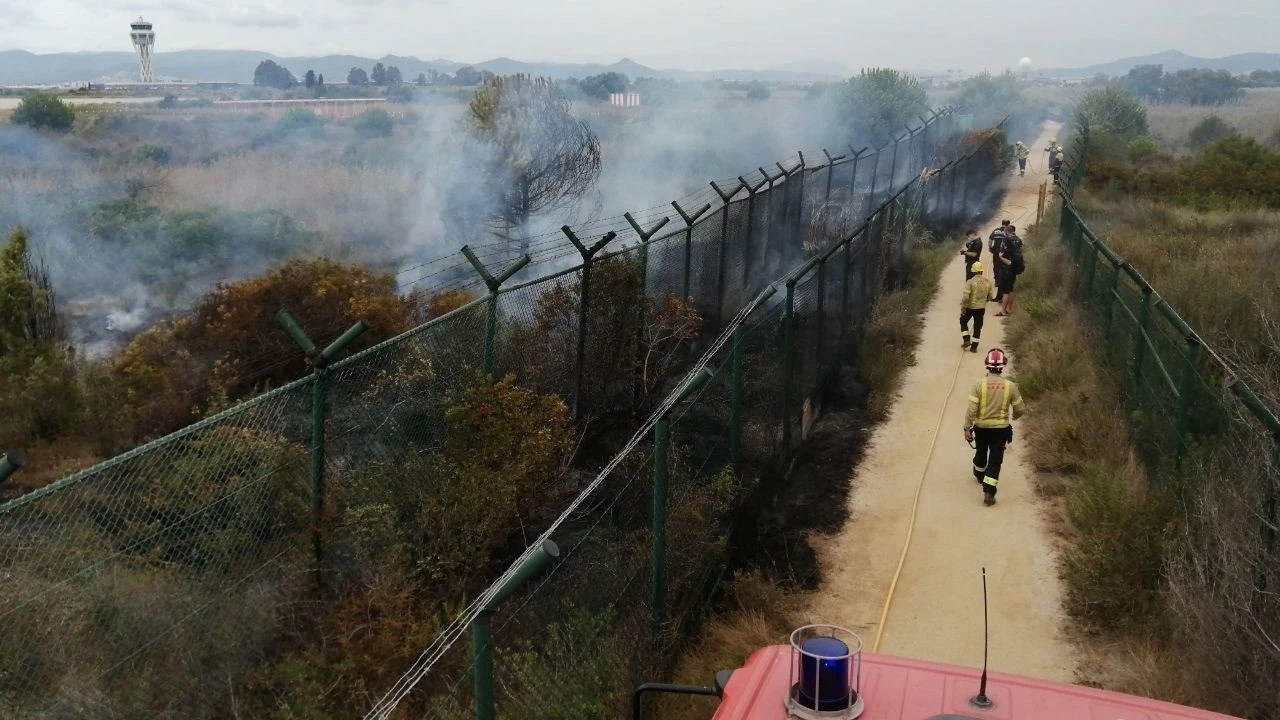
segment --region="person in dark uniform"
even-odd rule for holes
[[[975,262],[979,262],[983,247],[980,237],[976,229],[971,228],[966,231],[966,241],[964,247],[961,253],[964,257],[966,281],[973,277],[974,273],[972,268]]]
[[[992,258],[992,278],[996,287],[996,294],[991,301],[998,303],[1002,301],[1001,286],[1002,275],[1006,266],[999,261],[999,254],[1002,249],[1004,240],[1011,226],[1011,221],[1006,219],[1001,221],[1001,226],[992,231],[989,237],[989,248]]]

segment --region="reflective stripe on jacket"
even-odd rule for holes
[[[962,307],[966,309],[983,309],[989,301],[992,285],[991,280],[983,275],[976,275],[965,282],[962,298]]]
[[[1011,420],[1020,417],[1026,410],[1017,383],[990,372],[986,377],[976,383],[970,393],[964,428],[998,428],[1011,426]]]

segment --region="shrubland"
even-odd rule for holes
[[[1019,380],[1035,412],[1028,421],[1032,459],[1040,471],[1039,490],[1055,501],[1065,546],[1061,567],[1067,589],[1067,609],[1078,619],[1089,649],[1083,679],[1106,687],[1254,718],[1273,718],[1280,707],[1280,653],[1271,639],[1280,633],[1280,608],[1269,601],[1280,556],[1269,539],[1268,498],[1278,492],[1271,439],[1223,386],[1232,376],[1244,379],[1271,408],[1280,404],[1280,376],[1274,319],[1280,307],[1271,277],[1280,229],[1272,187],[1279,157],[1250,136],[1204,131],[1208,145],[1187,157],[1133,152],[1135,142],[1147,136],[1132,101],[1112,91],[1091,98],[1090,144],[1083,183],[1072,201],[1093,232],[1143,275],[1217,356],[1198,367],[1207,382],[1202,404],[1194,400],[1187,446],[1180,451],[1152,437],[1142,389],[1133,386],[1133,354],[1104,333],[1109,324],[1125,322],[1117,307],[1111,320],[1097,314],[1107,301],[1100,293],[1088,308],[1077,305],[1070,255],[1045,232],[1038,236],[1048,250],[1030,255],[1028,270],[1019,286],[1025,312],[1014,317],[1009,333]]]

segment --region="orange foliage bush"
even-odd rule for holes
[[[309,368],[301,351],[275,319],[277,310],[287,308],[320,349],[359,319],[367,320],[371,328],[348,347],[348,352],[358,351],[411,327],[409,304],[397,294],[393,276],[325,259],[293,261],[260,277],[216,287],[187,316],[154,327],[139,335],[112,361],[112,372],[119,380],[135,438],[153,436],[174,430],[216,406],[305,375]]]

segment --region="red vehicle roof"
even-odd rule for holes
[[[946,715],[948,720],[974,719],[979,720],[1239,720],[1220,714],[1102,690],[991,672],[986,693],[995,705],[985,710],[972,706],[968,700],[978,692],[979,670],[883,655],[862,655],[861,692],[866,708],[860,720],[925,720]],[[782,720],[787,717],[784,702],[789,690],[791,655],[789,646],[771,646],[753,653],[744,667],[735,671],[725,689],[723,699],[713,720]]]

